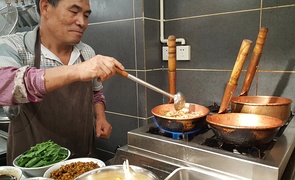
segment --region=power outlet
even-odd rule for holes
[[[188,45],[184,46],[177,46],[176,49],[176,60],[179,61],[187,61],[191,60],[191,47]],[[162,58],[165,62],[166,61],[168,60],[168,46],[163,46],[162,49]]]
[[[176,49],[176,59],[182,61],[182,60],[186,61],[191,59],[191,47],[188,45],[184,46],[177,46]]]
[[[168,60],[168,46],[163,46],[162,51],[162,59],[166,61]]]

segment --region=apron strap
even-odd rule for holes
[[[81,52],[80,57],[81,61],[84,62],[85,60]]]
[[[34,63],[34,67],[37,67],[35,68],[40,69],[40,65],[41,53],[41,46],[40,37],[39,28],[37,31],[37,35],[35,45],[35,54]]]

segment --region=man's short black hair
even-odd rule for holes
[[[56,7],[60,0],[46,0],[54,7]],[[35,0],[36,5],[37,9],[37,11],[39,14],[40,16],[40,10],[39,6],[40,0]]]

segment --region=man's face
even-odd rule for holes
[[[88,26],[88,18],[91,12],[90,9],[89,0],[61,0],[56,7],[49,6],[48,10],[48,15],[47,13],[48,18],[46,22],[46,27],[49,28],[53,36],[58,39],[58,40],[70,45],[74,45],[80,42],[81,39],[84,32]]]

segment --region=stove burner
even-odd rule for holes
[[[274,145],[276,141],[274,140],[273,140],[269,143],[257,146],[250,146],[246,147],[230,144],[223,142],[216,138],[216,136],[212,136],[214,137],[208,138],[201,144],[204,145],[218,149],[220,149],[238,154],[246,155],[252,157],[262,159],[266,157],[266,155],[267,151],[271,149]]]
[[[215,147],[213,148],[221,149],[221,148],[223,144],[223,142],[218,140],[218,139],[211,138],[207,138],[203,144],[201,145],[206,145],[210,147]]]
[[[280,137],[281,136],[288,125],[293,118],[294,114],[291,112],[290,111],[290,116],[288,120],[286,122],[280,129],[277,133],[276,136],[276,137]]]
[[[203,128],[201,127],[198,129],[193,130],[191,131],[181,132],[177,132],[166,130],[160,127],[156,120],[154,118],[154,122],[157,127],[156,127],[158,130],[153,129],[151,126],[150,130],[148,132],[152,133],[153,134],[162,135],[166,137],[169,137],[173,139],[183,139],[188,141],[192,140],[195,135],[201,132],[202,129],[203,131]],[[152,128],[152,131],[151,129]]]
[[[211,111],[209,112],[216,113],[219,111],[220,106],[216,103],[214,101],[214,104],[206,107]]]
[[[150,127],[148,131],[146,132],[149,133],[159,135],[167,137],[174,139],[179,139],[177,140],[181,139],[185,140],[190,141],[194,138],[195,135],[199,133],[202,129],[198,129],[193,131],[185,132],[174,132],[162,129],[163,128],[157,127]]]

